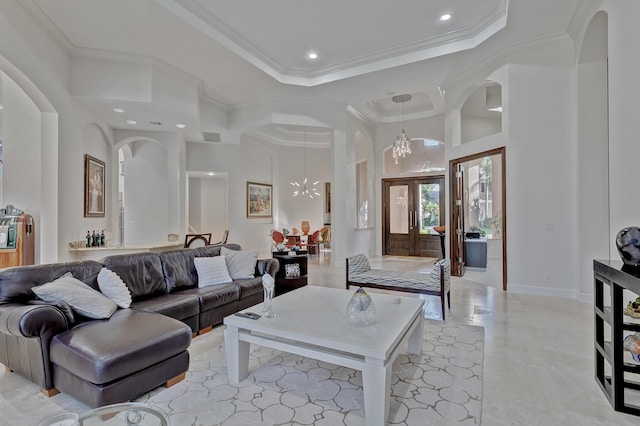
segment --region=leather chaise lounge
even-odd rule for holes
[[[263,301],[262,274],[275,275],[280,265],[276,259],[258,259],[255,269],[255,278],[235,280],[228,284],[200,288],[193,258],[218,256],[222,247],[241,251],[237,243],[156,253],[143,253],[105,257],[102,262],[86,261],[17,267],[0,271],[0,361],[8,370],[19,373],[39,386],[48,397],[61,391],[93,408],[114,403],[129,401],[163,384],[169,386],[183,379],[189,366],[188,348],[192,337],[210,330],[214,326],[223,322],[223,317]],[[56,280],[69,271],[78,280],[99,291],[97,277],[103,267],[115,272],[123,280],[131,294],[132,302],[129,308],[119,309],[108,319],[88,319],[70,310],[68,305],[44,302],[36,297],[32,288]]]

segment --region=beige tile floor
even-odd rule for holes
[[[615,412],[594,379],[593,320],[593,305],[568,299],[503,292],[500,277],[490,282],[477,271],[460,278],[452,277],[451,309],[446,316],[448,321],[484,326],[485,330],[485,345],[482,422],[486,426],[519,425],[617,425],[640,425],[640,417]],[[330,254],[312,257],[309,266],[309,284],[343,288],[345,281],[345,269],[330,266]],[[429,270],[433,260],[422,260],[413,258],[369,256],[373,268],[422,271]],[[439,297],[422,296],[427,301],[426,316],[430,318],[441,318]]]

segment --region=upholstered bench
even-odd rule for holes
[[[450,261],[446,259],[441,259],[435,262],[434,266],[430,273],[425,273],[406,271],[405,272],[392,270],[372,269],[366,255],[360,254],[346,259],[346,286],[347,290],[351,285],[355,286],[433,295],[439,296],[441,300],[442,316],[445,320],[445,295],[447,296],[448,306],[450,310]]]
[[[50,353],[53,369],[53,379],[55,388],[83,402],[93,408],[110,404],[129,401],[163,384],[169,386],[183,379],[188,369],[189,357],[187,350],[190,344],[192,335],[190,327],[180,321],[160,314],[130,309],[117,310],[108,320],[98,320],[87,322],[55,336],[51,341]]]

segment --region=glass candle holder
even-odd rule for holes
[[[350,323],[359,326],[366,326],[375,323],[376,317],[376,308],[372,298],[363,288],[359,288],[352,296],[347,306],[347,316]]]
[[[264,291],[264,301],[262,313],[262,316],[266,318],[273,318],[277,315],[273,311],[273,306],[272,302],[274,290],[274,286],[269,286],[263,285]]]

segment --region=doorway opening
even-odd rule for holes
[[[445,193],[444,176],[429,176],[425,177],[383,179],[383,255],[430,257],[440,258],[445,256],[442,249],[441,235],[432,228],[444,224],[445,212],[445,206],[444,197]]]
[[[505,148],[504,147],[450,160],[451,186],[451,222],[450,243],[452,266],[452,275],[457,276],[473,275],[474,281],[482,282],[489,285],[502,282],[502,290],[507,290],[506,217],[506,183]]]

